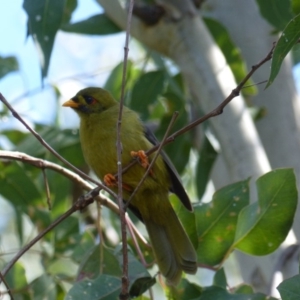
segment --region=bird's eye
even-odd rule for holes
[[[84,98],[87,104],[90,105],[97,103],[96,102],[96,101],[93,97],[89,96],[84,96]]]

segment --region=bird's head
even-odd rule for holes
[[[94,113],[99,113],[113,106],[117,103],[109,92],[103,89],[95,87],[90,87],[81,90],[72,98],[64,103],[63,102],[63,106],[72,108],[80,115],[88,115]]]

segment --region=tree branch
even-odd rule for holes
[[[122,275],[122,287],[119,299],[125,300],[129,299],[129,288],[128,265],[128,256],[127,241],[126,222],[125,218],[126,208],[123,204],[122,183],[122,150],[121,133],[122,117],[124,100],[126,80],[127,66],[129,47],[129,42],[132,13],[134,4],[134,0],[130,0],[128,9],[127,18],[126,36],[124,50],[124,59],[122,79],[121,98],[120,97],[119,113],[117,125],[117,159],[118,181],[118,196],[117,198],[119,206],[121,226],[122,246],[123,261],[122,268],[123,266]]]

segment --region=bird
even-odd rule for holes
[[[164,152],[160,152],[145,180],[129,202],[128,207],[145,225],[159,270],[166,279],[166,284],[175,286],[179,284],[183,272],[190,274],[195,274],[197,270],[197,256],[195,248],[177,216],[169,200],[169,193],[175,193],[182,203],[189,211],[193,210],[190,200],[181,182],[179,175],[170,160]],[[98,178],[108,185],[112,190],[117,191],[117,182],[113,174],[117,174],[117,150],[116,146],[117,136],[117,127],[120,105],[107,90],[97,87],[89,87],[79,91],[74,97],[64,103],[63,106],[72,108],[78,114],[80,121],[79,133],[82,151],[86,161]],[[144,153],[158,143],[154,134],[145,126],[136,112],[125,106],[122,111],[121,132],[120,131],[122,150],[122,166],[129,164],[134,157],[139,157],[141,163],[136,163],[122,175],[122,193],[124,204],[128,200],[146,171],[148,162],[152,160],[155,153],[148,156]]]

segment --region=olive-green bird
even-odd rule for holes
[[[175,169],[165,154],[161,153],[155,162],[147,177],[130,202],[129,207],[146,226],[159,269],[166,278],[168,283],[175,285],[180,281],[182,271],[193,275],[197,270],[197,256],[194,248],[171,205],[168,198],[168,193],[172,192],[176,194],[188,210],[192,211],[192,206]],[[80,137],[83,153],[86,161],[100,179],[109,185],[113,190],[117,191],[117,186],[110,174],[117,174],[117,155],[116,151],[117,123],[119,112],[119,103],[104,89],[92,87],[81,90],[71,99],[63,104],[74,109],[80,117]],[[132,151],[137,151],[138,155],[151,148],[158,142],[153,134],[140,121],[138,114],[124,106],[123,111],[121,129],[122,155],[122,165],[126,166],[132,159]],[[124,201],[128,200],[131,193],[138,184],[145,172],[145,168],[140,164],[136,164],[122,175],[123,193]],[[154,154],[149,157],[150,161]]]

